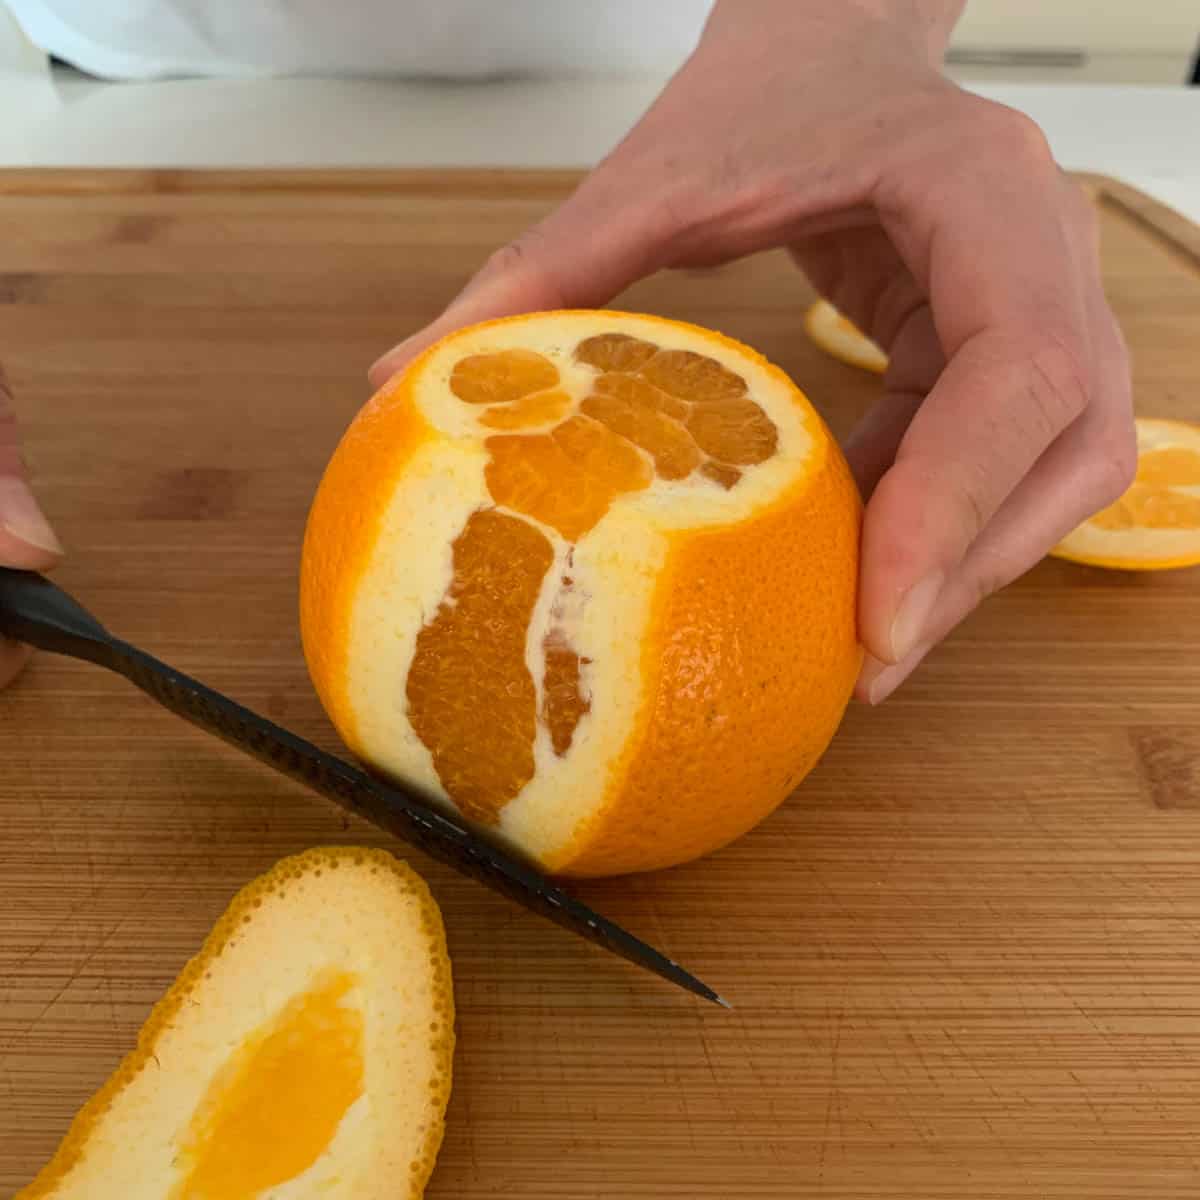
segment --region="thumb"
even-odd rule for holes
[[[0,566],[28,569],[44,569],[50,567],[61,557],[62,549],[26,482],[24,468],[19,449],[17,429],[6,379],[0,368]],[[29,657],[30,649],[0,636],[0,688],[5,687],[22,669]]]
[[[62,555],[62,548],[26,481],[24,466],[20,453],[16,422],[12,410],[10,393],[2,371],[0,371],[0,566],[40,570],[54,565]]]
[[[619,165],[605,165],[597,169],[561,207],[510,243],[497,250],[435,321],[382,355],[368,371],[371,386],[379,388],[416,355],[452,330],[488,319],[552,309],[603,307],[615,294],[661,267],[671,229],[649,204],[629,200],[631,196],[655,194],[634,188]]]

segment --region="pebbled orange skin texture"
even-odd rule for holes
[[[804,421],[815,443],[813,464],[775,504],[729,528],[678,533],[658,580],[656,604],[643,638],[642,669],[648,686],[636,732],[612,768],[606,800],[569,846],[540,865],[561,876],[590,877],[662,869],[715,850],[746,832],[777,807],[820,758],[840,723],[863,658],[856,634],[857,564],[862,505],[844,458],[820,419],[810,412]],[[310,673],[326,710],[349,748],[364,758],[346,685],[349,618],[358,583],[375,550],[379,523],[405,466],[426,438],[434,436],[412,402],[412,386],[435,345],[374,396],[346,433],[325,473],[309,518],[301,577],[301,630]],[[782,379],[787,377],[752,351],[710,330],[712,340],[732,345]]]
[[[825,456],[814,477],[803,479],[773,507],[737,526],[679,539],[662,573],[657,607],[643,649],[643,672],[650,683],[637,737],[619,766],[605,807],[577,836],[573,847],[546,867],[564,876],[585,877],[666,868],[715,850],[742,835],[774,810],[816,763],[837,730],[863,660],[856,634],[856,589],[859,512],[857,491],[841,452],[828,440]],[[757,613],[753,628],[747,627],[746,612]]]

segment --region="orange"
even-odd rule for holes
[[[860,502],[845,461],[820,418],[788,377],[752,350],[718,333],[661,318],[599,310],[531,314],[464,329],[433,346],[379,392],[350,426],[325,473],[309,516],[301,573],[302,634],[313,681],[334,724],[350,748],[382,774],[406,781],[553,872],[578,877],[667,867],[720,847],[765,817],[816,763],[840,721],[860,664],[855,615]]]
[[[848,364],[879,374],[887,370],[888,358],[885,352],[826,300],[819,299],[808,309],[804,319],[805,329],[816,345],[834,357]]]
[[[1137,418],[1138,464],[1135,481],[1115,503],[1086,520],[1051,552],[1054,556],[1094,566],[1123,570],[1153,570],[1200,565],[1200,426],[1164,419]]]
[[[152,1200],[247,1200],[266,1195],[306,1200],[389,1200],[421,1197],[442,1138],[454,1042],[451,978],[440,914],[424,883],[407,866],[380,850],[318,849],[286,860],[242,890],[143,1027],[135,1050],[79,1114],[53,1160],[15,1200]]]

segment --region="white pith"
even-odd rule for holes
[[[419,632],[435,615],[452,580],[452,544],[475,509],[494,506],[485,484],[486,437],[504,436],[479,424],[480,408],[459,401],[447,387],[453,365],[466,356],[519,347],[534,350],[556,363],[563,387],[578,401],[586,395],[597,372],[572,360],[574,346],[587,337],[615,331],[641,337],[665,349],[690,350],[716,360],[746,379],[749,394],[777,426],[778,451],[768,462],[745,468],[742,480],[729,491],[702,477],[670,482],[656,479],[646,490],[619,496],[598,524],[574,544],[570,575],[574,581],[573,603],[557,622],[575,653],[591,662],[582,668],[582,683],[592,708],[580,719],[567,754],[558,758],[539,717],[533,778],[503,810],[496,833],[541,861],[551,861],[570,841],[579,823],[596,812],[607,792],[611,774],[628,743],[650,680],[643,678],[642,639],[650,617],[658,576],[669,556],[673,531],[734,524],[775,501],[804,469],[814,449],[803,400],[785,378],[697,331],[626,315],[567,313],[543,315],[475,330],[436,350],[422,367],[413,400],[437,436],[425,443],[403,471],[381,522],[376,547],[359,582],[350,620],[347,693],[354,701],[358,750],[378,768],[419,785],[436,800],[453,807],[407,714],[406,683]],[[555,553],[527,634],[526,659],[541,706],[545,640],[569,545],[556,531],[531,520],[549,538]]]
[[[442,1071],[429,1030],[439,992],[420,900],[381,869],[369,882],[361,875],[348,887],[350,873],[369,869],[344,863],[336,869],[304,874],[265,896],[251,919],[208,964],[171,1023],[158,1037],[152,1057],[93,1126],[83,1157],[50,1193],[65,1200],[159,1200],[180,1195],[193,1164],[188,1154],[191,1125],[211,1083],[247,1038],[272,1022],[290,1001],[320,986],[331,971],[355,980],[339,1003],[363,1013],[363,1091],[342,1116],[332,1139],[310,1167],[260,1194],[273,1200],[349,1197],[373,1200],[397,1196],[396,1180],[408,1181],[410,1163],[422,1157],[431,1116],[431,1086]]]

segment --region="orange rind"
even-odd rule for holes
[[[149,1016],[134,1051],[79,1114],[51,1162],[15,1200],[131,1200],[249,1200],[268,1196],[301,1200],[415,1200],[423,1195],[442,1137],[454,1045],[452,984],[441,917],[425,884],[409,867],[380,850],[316,849],[284,861],[239,892],[194,959]]]
[[[804,318],[805,329],[812,341],[825,352],[845,363],[878,374],[884,373],[888,365],[888,358],[885,352],[826,300],[818,299],[807,311]]]

